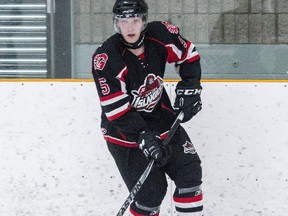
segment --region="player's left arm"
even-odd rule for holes
[[[190,41],[181,36],[179,28],[171,24],[163,22],[162,24],[166,26],[167,31],[168,39],[170,41],[165,41],[165,46],[167,50],[167,62],[174,63],[178,70],[179,75],[181,78],[176,87],[176,97],[174,105],[175,110],[179,113],[181,109],[184,113],[184,118],[181,122],[186,122],[188,121],[201,110],[202,106],[201,98],[201,94],[202,88],[200,80],[201,80],[201,73],[200,56],[194,44]]]

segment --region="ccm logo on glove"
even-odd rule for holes
[[[186,96],[191,95],[200,95],[202,90],[203,89],[177,89],[176,92],[177,95],[188,95]]]
[[[201,86],[200,81],[196,80],[181,80],[183,81],[179,81],[177,85],[175,90],[176,96],[174,104],[174,108],[177,114],[182,110],[184,114],[184,119],[183,117],[182,123],[189,121],[190,119],[200,111],[202,107],[201,96],[202,87]]]

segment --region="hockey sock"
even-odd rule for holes
[[[131,216],[144,216],[148,215],[155,216],[159,216],[160,208],[160,206],[156,207],[147,207],[140,204],[136,202],[133,202],[130,206],[130,210]]]
[[[202,191],[200,186],[195,186],[197,187],[185,188],[176,188],[173,198],[178,216],[202,216],[203,214],[203,202]]]

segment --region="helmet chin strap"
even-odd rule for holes
[[[123,37],[121,34],[120,40],[126,48],[131,49],[137,49],[141,47],[144,43],[145,36],[145,32],[143,31],[142,31],[139,38],[136,42],[132,43],[127,42]]]

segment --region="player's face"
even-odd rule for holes
[[[135,17],[131,18],[120,18],[118,21],[118,25],[121,31],[121,33],[125,40],[129,43],[134,43],[139,39],[142,29],[143,31],[144,22],[141,17]]]

